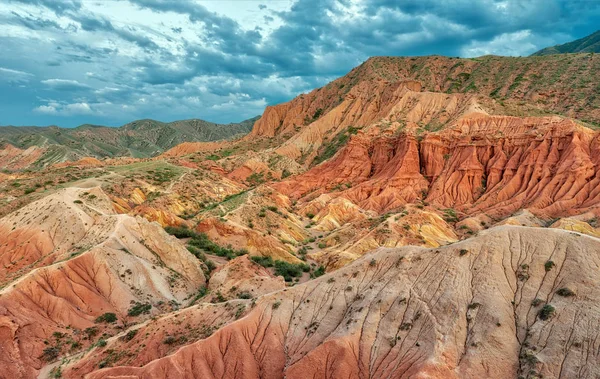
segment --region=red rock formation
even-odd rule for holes
[[[558,118],[524,118],[492,116],[473,114],[460,120],[455,127],[436,133],[428,133],[420,143],[409,133],[395,137],[377,136],[359,132],[335,157],[303,174],[274,185],[278,190],[297,199],[315,191],[311,196],[330,190],[337,185],[348,183],[353,186],[335,195],[345,197],[363,208],[384,212],[421,198],[442,207],[459,209],[470,214],[484,212],[491,216],[502,217],[524,208],[546,216],[569,215],[597,209],[600,199],[598,165],[600,148],[599,135],[569,120]]]
[[[44,153],[47,149],[33,146],[23,150],[18,148],[10,144],[6,144],[0,148],[0,167],[8,169],[21,169],[29,167],[35,163]]]

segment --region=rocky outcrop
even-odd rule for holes
[[[461,119],[454,128],[449,128],[437,133],[430,133],[420,140],[409,132],[396,137],[359,133],[332,159],[303,174],[273,186],[282,192],[298,199],[310,194],[314,196],[346,183],[351,187],[335,194],[352,201],[364,209],[386,212],[421,198],[443,208],[455,208],[469,214],[483,213],[496,218],[505,217],[518,210],[526,208],[545,217],[553,217],[597,210],[600,197],[598,190],[598,164],[599,134],[581,126],[572,121],[559,118],[518,118],[472,114]]]
[[[329,120],[342,117],[351,122],[344,125],[366,125],[385,116],[380,111],[391,105],[390,96],[403,82],[411,91],[436,92],[440,98],[453,98],[457,94],[477,95],[489,113],[505,115],[526,113],[541,109],[547,112],[598,122],[600,118],[600,101],[595,95],[597,90],[592,81],[578,86],[577,91],[573,91],[573,78],[595,78],[600,59],[597,55],[579,54],[567,57],[559,56],[516,58],[491,56],[481,57],[475,60],[436,56],[424,57],[373,57],[344,76],[306,95],[301,95],[289,102],[267,107],[263,115],[255,124],[251,134],[252,137],[292,134],[335,109],[337,115]],[[412,115],[421,114],[421,118],[426,124],[437,118],[427,118],[429,110],[426,106],[416,108]],[[439,120],[443,121],[445,117],[441,114]],[[553,71],[553,76],[544,75]]]

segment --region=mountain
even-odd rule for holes
[[[153,120],[138,120],[116,128],[92,125],[82,125],[76,128],[42,127],[0,127],[0,146],[9,144],[21,150],[31,149],[26,155],[36,154],[36,161],[29,163],[38,167],[64,161],[73,161],[87,156],[98,158],[127,156],[139,158],[155,156],[170,148],[184,142],[197,141],[214,141],[243,135],[249,132],[257,118],[253,118],[239,123],[225,125],[212,123],[196,119],[164,123]],[[17,169],[19,164],[13,164]]]
[[[281,104],[267,107],[248,135],[221,141],[183,142],[151,158],[98,159],[89,157],[30,170],[0,171],[0,287],[0,335],[1,365],[10,377],[118,378],[213,377],[234,378],[289,377],[410,378],[597,377],[600,373],[596,342],[600,292],[597,269],[600,258],[600,136],[597,92],[599,57],[590,53],[519,58],[374,57],[328,85]],[[10,147],[0,151],[0,165],[18,161],[24,169],[38,161],[38,149]],[[127,126],[127,133],[141,133],[160,139],[149,122]],[[85,125],[85,134],[106,129]]]
[[[596,53],[600,52],[600,30],[590,35],[574,41],[559,45],[551,46],[535,52],[532,56],[541,56],[557,54],[578,53]]]

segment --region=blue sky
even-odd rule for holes
[[[136,119],[152,118],[164,121],[192,118],[200,118],[216,122],[236,122],[262,113],[266,105],[279,103],[327,83],[374,55],[412,56],[433,54],[468,57],[490,54],[519,56],[528,55],[541,48],[583,37],[595,31],[600,23],[600,0],[554,0],[504,1],[430,0],[235,0],[2,0],[0,8],[0,125],[58,125],[68,127],[89,123],[117,126]]]

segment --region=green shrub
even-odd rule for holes
[[[105,313],[100,316],[96,318],[95,322],[98,323],[113,323],[117,321],[117,317],[115,313]]]
[[[222,247],[212,241],[203,233],[198,233],[185,227],[173,227],[169,226],[164,228],[166,232],[178,238],[191,238],[188,244],[188,250],[202,259],[198,254],[198,249],[205,251],[212,254],[230,259],[249,253],[244,249],[237,250],[230,247]]]
[[[269,256],[265,257],[261,256],[252,256],[251,259],[254,262],[266,268],[271,267],[275,266],[274,265],[273,259]]]
[[[98,331],[97,327],[89,327],[85,329],[84,332],[87,336],[88,339],[91,339],[97,335]]]
[[[58,358],[58,357],[60,353],[60,349],[56,346],[52,346],[47,348],[43,350],[42,356],[41,358],[47,362],[49,362],[53,361]]]
[[[175,337],[171,336],[167,336],[163,341],[164,344],[171,345],[177,342],[177,339]]]
[[[552,305],[548,304],[546,304],[538,313],[538,317],[542,320],[547,320],[552,317],[555,313],[555,309]]]
[[[325,268],[322,264],[318,269],[313,272],[313,277],[319,277],[325,274]]]
[[[131,330],[126,333],[122,338],[126,341],[131,341],[137,334],[138,333],[138,329],[134,329],[136,330]]]
[[[307,272],[310,270],[310,266],[303,264],[295,264],[286,262],[284,261],[278,260],[274,262],[275,274],[279,276],[283,276],[285,280],[289,282],[293,280],[293,278],[300,277],[302,276],[303,272]]]
[[[136,302],[128,311],[128,315],[133,317],[138,316],[142,314],[149,314],[151,307],[152,309],[152,305],[148,303],[142,303]]]
[[[566,297],[570,297],[575,296],[575,292],[574,292],[568,288],[564,287],[556,291],[556,295],[557,294],[560,296]]]
[[[549,260],[545,263],[544,268],[545,266],[545,271],[548,272],[555,266],[555,263],[553,261]]]

